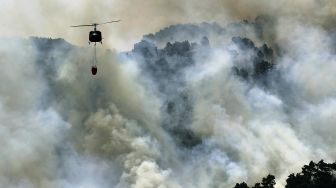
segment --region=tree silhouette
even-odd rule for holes
[[[268,176],[262,179],[262,183],[261,184],[263,188],[273,188],[276,183],[275,181],[275,177],[272,175],[268,175]]]
[[[273,175],[269,175],[263,178],[261,183],[256,183],[254,187],[251,188],[274,188],[275,183],[276,185],[275,181],[275,177]]]
[[[269,175],[263,178],[261,183],[257,183],[251,188],[274,188],[275,182],[275,177],[273,175]],[[245,182],[241,182],[243,183],[237,183],[234,188],[249,188]]]
[[[304,166],[301,173],[294,174],[290,174],[287,180],[286,179],[287,184],[284,188],[335,188],[336,186],[336,175],[335,177],[336,169],[336,163],[329,164],[324,162],[322,159],[320,162],[316,163],[315,164],[312,160],[308,165],[304,165]]]
[[[287,183],[285,188],[336,188],[336,162],[330,164],[325,162],[322,160],[315,164],[312,160],[309,164],[302,167],[302,172],[295,174],[294,173],[289,175],[286,181]],[[262,183],[257,183],[251,188],[273,188],[276,183],[274,175],[268,175],[262,179]],[[237,183],[234,188],[249,188],[245,182]]]
[[[260,183],[256,183],[255,186],[251,187],[254,188],[262,188],[261,184]]]
[[[244,182],[240,183],[237,183],[234,188],[249,188],[247,184]]]

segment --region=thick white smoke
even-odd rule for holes
[[[156,31],[170,24],[185,22],[218,21],[224,23],[231,20],[254,17],[260,14],[270,14],[276,18],[276,23],[268,30],[268,37],[264,39],[272,45],[277,44],[276,70],[280,78],[273,75],[267,77],[271,83],[268,88],[243,80],[232,74],[234,59],[229,41],[236,34],[253,38],[258,45],[264,43],[248,30],[244,32],[227,31],[223,44],[215,41],[217,36],[212,36],[210,42],[216,44],[205,58],[198,53],[195,57],[197,63],[185,69],[183,73],[187,90],[192,95],[193,111],[188,128],[202,141],[191,149],[176,144],[174,136],[162,124],[163,119],[162,108],[169,97],[158,94],[153,83],[161,80],[149,80],[145,74],[147,70],[140,70],[139,60],[131,60],[112,51],[99,51],[98,77],[92,77],[88,70],[92,57],[90,48],[67,48],[56,46],[48,56],[44,56],[45,49],[37,49],[32,41],[24,39],[1,39],[0,50],[0,141],[2,148],[0,154],[0,187],[93,187],[142,188],[159,187],[163,188],[202,187],[231,187],[238,182],[245,181],[252,185],[270,172],[277,177],[277,187],[283,187],[288,174],[299,170],[302,165],[312,160],[336,160],[335,126],[336,106],[335,94],[336,72],[335,42],[330,30],[333,26],[329,18],[334,15],[334,3],[330,1],[279,1],[273,4],[266,1],[214,1],[193,3],[189,1],[169,1],[165,2],[147,1],[122,2],[60,1],[51,3],[42,1],[4,1],[0,2],[2,22],[6,25],[0,34],[4,36],[27,36],[31,35],[64,37],[76,42],[86,39],[86,30],[76,31],[64,29],[69,25],[78,24],[104,19],[121,18],[126,22],[105,30],[108,46],[127,49],[145,33]],[[71,14],[76,15],[72,20],[63,17]],[[175,88],[173,81],[165,83]]]
[[[41,64],[36,63],[43,53],[37,50],[31,41],[21,39],[17,40],[3,40],[7,45],[1,45],[1,79],[2,83],[0,88],[1,96],[0,110],[1,126],[1,142],[3,147],[0,156],[0,181],[1,187],[109,187],[120,183],[123,188],[129,185],[118,181],[120,176],[126,179],[137,178],[141,181],[142,168],[153,168],[150,176],[156,173],[161,177],[161,171],[153,161],[160,156],[159,143],[164,141],[163,133],[157,125],[158,111],[158,103],[136,80],[136,69],[127,64],[120,66],[112,51],[107,55],[103,54],[101,59],[100,76],[96,78],[91,77],[88,69],[91,57],[89,49],[76,50],[70,51],[67,57],[56,57],[61,50],[57,48],[52,52],[56,60],[50,63],[48,59]],[[141,184],[137,181],[133,184]]]

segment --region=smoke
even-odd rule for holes
[[[281,0],[276,2],[270,3],[266,0],[248,1],[221,0],[199,1],[188,0],[183,2],[176,0],[161,1],[150,0],[145,2],[140,0],[128,1],[117,0],[111,1],[95,1],[79,0],[71,2],[62,0],[50,2],[39,0],[35,0],[28,2],[21,0],[12,1],[6,0],[0,0],[0,21],[3,26],[0,34],[3,36],[40,36],[58,38],[64,38],[72,43],[79,45],[85,45],[89,28],[69,28],[70,25],[83,24],[95,22],[102,22],[114,19],[122,19],[122,22],[116,24],[103,26],[100,28],[106,36],[104,36],[107,48],[115,48],[119,50],[128,50],[141,38],[143,34],[152,33],[167,26],[180,23],[216,22],[224,24],[244,19],[253,19],[258,16],[264,14],[289,18],[298,17],[310,22],[322,24],[332,22],[335,13],[335,2],[331,0],[301,0],[293,2],[289,0]]]
[[[198,2],[192,1],[98,1],[65,1],[49,2],[36,0],[28,2],[1,0],[0,5],[0,15],[3,26],[0,35],[11,38],[1,39],[0,52],[0,81],[0,142],[2,146],[0,154],[0,187],[138,187],[232,187],[236,182],[245,181],[252,185],[270,172],[277,177],[277,187],[283,187],[288,174],[296,171],[310,160],[336,160],[336,147],[334,126],[336,105],[335,94],[336,72],[335,39],[333,22],[335,2],[326,0],[292,1],[284,0],[270,3],[266,1],[221,1],[215,0]],[[14,36],[31,36],[62,37],[76,44],[84,45],[88,29],[79,30],[69,29],[69,25],[114,19],[123,19],[122,23],[102,28],[107,48],[128,49],[145,34],[157,31],[172,24],[216,21],[221,24],[194,25],[191,33],[187,24],[168,28],[151,37],[147,36],[130,51],[125,53],[102,49],[98,49],[98,76],[92,77],[89,73],[93,49],[73,46],[60,39],[52,40],[35,38],[21,39]],[[204,40],[200,45],[199,38],[207,35],[211,44]],[[228,23],[246,18],[249,22]],[[193,42],[173,42],[187,39]],[[263,14],[271,15],[264,17],[254,18]],[[245,41],[238,37],[249,37]],[[263,70],[263,66],[272,67]]]
[[[3,148],[0,156],[1,160],[1,187],[107,187],[118,184],[119,179],[111,178],[109,174],[116,171],[114,177],[118,178],[123,171],[117,169],[123,169],[133,177],[138,175],[133,173],[135,166],[139,166],[140,173],[148,158],[157,157],[159,151],[150,151],[158,145],[151,141],[156,137],[164,138],[159,128],[154,126],[158,118],[156,97],[149,101],[151,94],[144,90],[135,80],[136,70],[129,65],[120,65],[114,57],[114,52],[108,52],[102,55],[100,75],[104,77],[92,78],[89,74],[88,67],[91,58],[89,49],[71,49],[65,53],[62,45],[52,44],[48,47],[48,39],[14,40],[3,40],[7,45],[1,45],[1,64],[3,68],[1,72],[1,125],[1,141]],[[153,173],[157,171],[154,166]]]

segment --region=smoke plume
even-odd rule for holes
[[[2,146],[0,154],[0,187],[94,187],[139,188],[232,187],[238,182],[254,183],[270,173],[275,175],[278,188],[283,187],[288,174],[299,171],[301,166],[311,160],[321,160],[332,161],[336,159],[335,124],[336,119],[335,78],[336,65],[334,24],[335,2],[326,0],[291,1],[283,0],[271,3],[265,0],[259,1],[182,1],[173,0],[161,2],[155,1],[64,1],[50,2],[35,0],[28,2],[19,0],[14,2],[3,0],[0,4],[0,19],[4,26],[0,33],[0,82],[0,142]],[[87,29],[80,30],[69,29],[69,25],[114,19],[123,19],[121,24],[102,28],[106,44],[104,48],[98,48],[98,75],[94,77],[88,72],[93,59],[93,48],[77,46],[85,44]],[[62,38],[68,40],[31,37],[27,36]]]

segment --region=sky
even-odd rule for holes
[[[133,44],[141,39],[142,35],[155,32],[169,25],[180,23],[219,22],[217,23],[225,24],[242,19],[254,19],[257,15],[264,14],[269,14],[279,16],[301,17],[316,22],[324,21],[332,16],[335,16],[336,11],[335,2],[331,0],[298,0],[294,2],[290,0],[283,0],[275,1],[271,3],[266,0],[211,0],[207,1],[187,0],[182,1],[176,0],[166,0],[162,1],[152,0],[132,0],[128,1],[118,0],[111,0],[107,1],[103,0],[92,1],[88,0],[76,0],[72,1],[60,0],[53,1],[35,0],[26,1],[24,0],[0,0],[0,23],[2,23],[2,28],[0,31],[0,37],[20,36],[18,37],[36,36],[58,38],[63,38],[70,42],[82,46],[86,46],[87,42],[89,28],[70,28],[69,25],[83,24],[121,19],[122,22],[101,27],[106,48],[115,49],[119,51],[127,50],[131,49]]]

